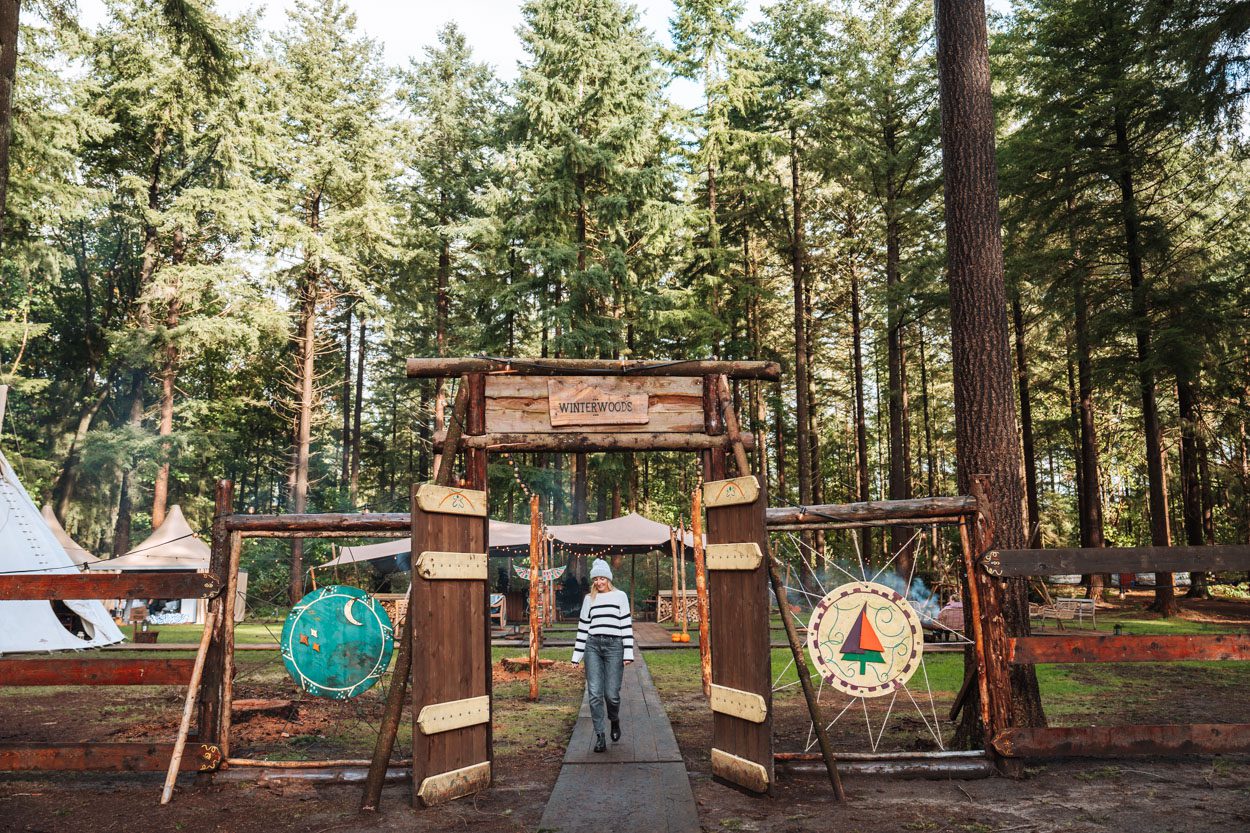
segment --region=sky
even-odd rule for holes
[[[394,67],[407,66],[410,60],[423,58],[425,48],[434,44],[437,31],[453,19],[464,33],[477,59],[491,65],[502,80],[513,80],[517,74],[517,64],[525,57],[517,31],[521,23],[521,0],[455,0],[440,2],[433,0],[348,0],[348,6],[356,13],[359,30],[382,44],[387,62]],[[294,0],[216,0],[216,9],[233,17],[249,9],[264,10],[263,28],[273,31],[286,27],[288,9],[294,5]],[[673,9],[673,0],[634,0],[642,22],[662,44],[669,45],[669,22]],[[682,106],[695,106],[699,100],[699,91],[693,83],[677,79],[669,87],[670,98]],[[105,19],[105,0],[78,0],[81,19],[87,26],[95,26]],[[745,0],[747,24],[759,20],[765,0]],[[987,0],[990,10],[1006,11],[1008,0]]]
[[[521,23],[521,0],[453,0],[447,3],[428,0],[348,0],[347,6],[357,14],[359,29],[383,45],[388,63],[395,66],[407,65],[409,59],[422,57],[424,49],[435,42],[435,33],[448,21],[454,20],[465,34],[478,59],[494,66],[500,78],[515,79],[517,64],[524,56],[517,30]],[[232,17],[249,9],[264,10],[263,27],[272,31],[286,26],[286,13],[294,4],[293,0],[217,0],[215,6],[221,12]],[[635,0],[643,24],[663,43],[668,45],[668,21],[673,9],[673,0]],[[104,20],[105,9],[103,0],[78,0],[83,23],[94,26]],[[746,0],[748,22],[758,18],[761,0]]]

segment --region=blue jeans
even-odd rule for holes
[[[605,734],[605,702],[608,720],[619,720],[620,696],[623,668],[623,642],[621,638],[603,635],[590,635],[587,640],[584,658],[586,686],[595,734]]]

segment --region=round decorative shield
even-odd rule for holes
[[[372,687],[389,666],[393,648],[393,628],[390,618],[379,602],[357,587],[330,585],[311,592],[301,599],[288,615],[281,634],[281,653],[288,673],[301,688],[313,695],[333,699],[347,699],[357,696]]]
[[[831,687],[851,696],[865,698],[879,697],[895,692],[906,683],[919,667],[923,649],[923,632],[920,619],[904,596],[886,586],[868,582],[851,582],[833,589],[815,606],[808,627],[808,650],[818,672]]]

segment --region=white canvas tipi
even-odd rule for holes
[[[4,456],[0,452],[0,573],[12,574],[35,573],[76,573],[81,572],[45,521]],[[0,601],[0,654],[27,651],[45,651],[89,648],[123,641],[123,636],[100,601],[73,600],[63,602],[81,621],[86,638],[79,638],[62,626],[48,601]]]
[[[71,538],[59,521],[50,505],[45,504],[41,511],[41,515],[72,561],[78,566],[85,569],[87,566],[100,560]]]

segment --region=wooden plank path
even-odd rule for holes
[[[558,778],[539,825],[540,830],[558,833],[696,833],[700,830],[697,812],[684,761],[646,665],[639,652],[637,661],[624,669],[621,693],[621,720],[623,736],[618,743],[609,743],[606,753],[593,753],[594,735],[588,700],[584,698]]]

